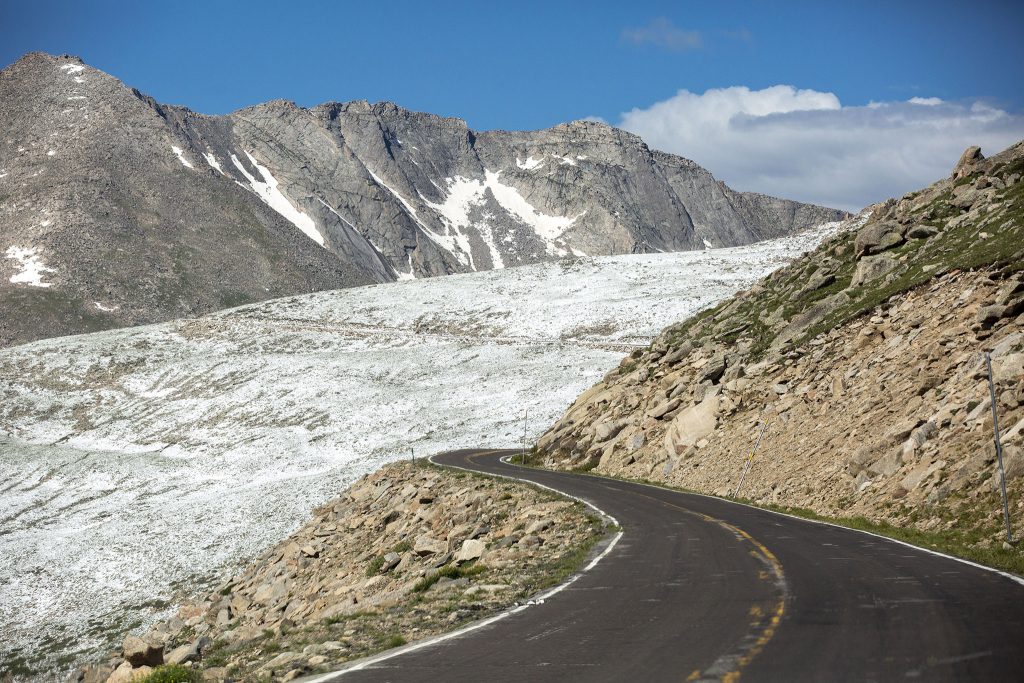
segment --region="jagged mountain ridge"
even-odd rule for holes
[[[191,315],[239,303],[316,290],[517,265],[560,257],[679,250],[743,244],[787,233],[840,217],[842,212],[731,190],[693,162],[649,149],[637,136],[600,124],[580,121],[532,132],[473,131],[462,120],[412,112],[389,103],[329,103],[308,109],[277,100],[221,116],[205,116],[177,106],[163,105],[73,57],[32,53],[0,72],[0,110],[6,137],[0,147],[0,272],[0,344]]]

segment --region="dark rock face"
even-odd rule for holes
[[[842,217],[839,211],[731,190],[691,161],[648,149],[638,137],[598,123],[576,122],[534,132],[473,132],[463,121],[407,111],[389,103],[328,103],[309,110],[278,100],[219,117],[202,116],[184,108],[160,104],[73,57],[31,53],[0,73],[0,320],[0,347],[45,337],[195,315],[228,306],[309,291],[510,266],[563,257],[693,249],[744,244]]]

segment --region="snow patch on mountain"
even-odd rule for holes
[[[411,253],[407,252],[407,261],[409,269],[408,273],[401,271],[396,271],[397,281],[409,281],[417,279],[415,273],[415,268],[412,259]]]
[[[188,161],[185,157],[183,151],[180,147],[171,145],[172,151],[177,157],[180,162],[185,166],[190,169],[194,168],[191,162]]]
[[[52,287],[52,283],[43,282],[44,273],[57,271],[45,265],[37,247],[31,247],[25,248],[13,246],[8,248],[5,254],[7,258],[18,262],[20,270],[10,277],[9,281],[14,284],[24,284],[35,287],[46,288]]]
[[[520,169],[527,170],[533,170],[540,167],[544,164],[544,159],[543,155],[540,159],[535,159],[531,156],[528,156],[525,161],[520,161],[518,157],[516,159],[516,164]]]
[[[368,173],[378,185],[384,188],[399,201],[408,214],[420,228],[427,237],[458,260],[460,264],[470,267],[475,270],[472,259],[468,237],[460,233],[453,235],[441,235],[429,228],[420,218],[415,208],[405,197],[371,170],[367,168]],[[412,262],[410,256],[409,260],[410,266]]]
[[[528,225],[533,228],[536,234],[547,243],[548,253],[565,256],[567,250],[555,243],[563,233],[585,214],[585,211],[573,217],[564,217],[545,214],[538,210],[524,198],[516,188],[499,182],[500,172],[485,171],[486,184],[502,207]]]
[[[253,191],[266,203],[272,208],[291,222],[305,234],[322,247],[325,243],[325,239],[318,229],[313,219],[295,206],[289,200],[280,190],[278,182],[271,173],[269,169],[259,164],[252,154],[247,151],[245,153],[251,163],[261,175],[263,180],[259,181],[249,173],[239,160],[236,155],[232,154],[231,159],[233,163],[248,181]]]
[[[558,241],[562,235],[583,213],[573,217],[554,216],[541,212],[526,200],[516,188],[501,182],[500,173],[484,169],[485,180],[472,179],[459,176],[445,178],[447,196],[443,202],[435,203],[423,198],[424,203],[440,215],[449,228],[458,236],[466,236],[464,231],[472,226],[477,227],[488,247],[497,268],[502,259],[488,225],[482,226],[470,218],[471,210],[486,205],[486,193],[489,189],[492,196],[506,212],[533,229],[534,233],[545,242],[548,254],[563,256],[570,252]],[[469,247],[467,239],[465,245],[458,243],[468,257]]]
[[[211,150],[203,155],[209,166],[213,168],[223,175],[225,174],[218,160]]]

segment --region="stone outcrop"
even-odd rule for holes
[[[654,480],[718,495],[731,495],[762,426],[768,425],[740,494],[757,502],[795,506],[834,516],[858,516],[936,532],[954,529],[980,548],[1003,542],[985,352],[991,354],[1015,537],[1024,533],[1024,182],[1024,143],[987,159],[975,148],[966,152],[952,178],[874,207],[818,249],[715,308],[666,329],[645,351],[638,351],[577,400],[537,443],[538,457],[550,466],[570,468],[593,465],[599,473]],[[617,434],[599,441],[590,425],[625,424]]]
[[[523,600],[576,568],[564,558],[579,557],[604,533],[604,522],[588,514],[582,505],[526,485],[423,465],[391,464],[353,484],[343,496],[318,508],[307,524],[205,596],[183,605],[172,618],[154,625],[146,634],[126,636],[123,647],[109,662],[79,671],[76,682],[128,683],[167,663],[201,671],[204,680],[290,680],[302,674],[328,670],[347,660],[378,650],[433,635],[469,620],[481,618]]]
[[[956,180],[972,173],[977,164],[985,159],[980,147],[976,146],[971,146],[965,150],[954,167],[953,176]]]

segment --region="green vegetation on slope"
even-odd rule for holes
[[[838,235],[822,244],[818,249],[777,272],[745,294],[726,301],[668,329],[665,339],[671,348],[688,341],[697,346],[706,341],[726,342],[749,341],[751,358],[763,357],[770,347],[785,351],[857,318],[896,294],[918,287],[933,278],[951,271],[993,267],[1016,271],[1024,268],[1024,165],[1024,158],[1016,148],[982,163],[959,179],[942,181],[930,188],[878,206],[862,230]],[[894,265],[891,271],[855,284],[858,268],[864,268],[863,234],[883,226],[890,226],[895,244],[871,249],[870,254]]]

